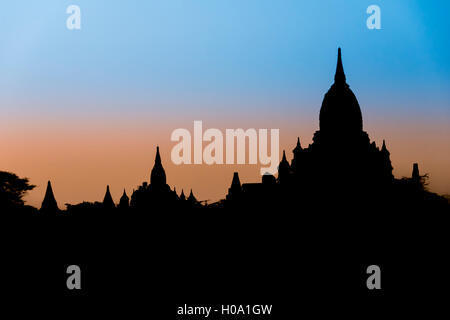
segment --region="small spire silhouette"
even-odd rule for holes
[[[115,206],[114,202],[110,193],[110,189],[108,184],[107,186],[107,189],[104,197],[103,204],[104,208],[109,209],[115,208]]]
[[[387,152],[386,143],[385,145],[385,140],[383,139],[382,149],[381,150],[385,152],[386,150]]]
[[[124,188],[123,194],[120,199],[119,204],[119,208],[125,209],[129,207],[129,198],[126,193],[125,189]]]
[[[289,179],[290,170],[290,166],[288,160],[287,162],[285,150],[283,150],[283,156],[281,162],[279,163],[278,170],[278,180],[283,183]]]
[[[197,200],[193,194],[193,192],[191,188],[190,194],[187,200],[191,202],[197,202]]]
[[[186,200],[186,198],[183,190],[182,188],[182,191],[179,198],[181,199],[179,200],[184,200],[182,201]]]
[[[150,183],[155,186],[165,186],[166,184],[166,176],[165,171],[162,165],[159,149],[159,146],[157,146],[156,156],[155,157],[155,161],[150,177]]]
[[[287,162],[285,151],[286,150],[283,150],[283,155],[281,163],[282,162]]]
[[[346,81],[346,79],[343,67],[341,55],[341,49],[339,46],[338,51],[338,57],[336,69],[335,78],[335,83],[345,83]]]
[[[238,172],[234,172],[232,181],[231,186],[231,188],[241,188],[241,185],[239,177]]]
[[[59,210],[56,199],[55,199],[50,181],[48,181],[46,192],[41,206],[41,211],[50,212],[55,212]]]
[[[157,164],[161,165],[161,159],[159,150],[159,146],[157,146],[157,150],[155,158],[155,165],[157,165]]]
[[[293,151],[296,152],[294,151],[298,151],[302,150],[302,149],[299,137],[297,138],[297,142],[296,146]]]

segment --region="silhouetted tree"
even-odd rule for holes
[[[23,198],[26,193],[31,190],[35,188],[35,185],[31,185],[28,178],[20,178],[15,174],[10,172],[0,171],[0,208],[8,208],[20,206],[24,206]]]

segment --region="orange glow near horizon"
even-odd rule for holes
[[[64,209],[66,203],[76,204],[85,201],[102,201],[106,188],[109,184],[114,201],[118,202],[124,188],[129,196],[143,181],[148,181],[153,164],[157,145],[159,145],[168,183],[171,187],[176,187],[178,194],[183,190],[186,194],[192,189],[197,199],[213,202],[224,198],[230,185],[234,171],[238,171],[242,183],[260,181],[259,171],[260,165],[174,165],[170,159],[170,151],[177,142],[170,141],[171,132],[177,128],[183,127],[193,133],[193,119],[164,120],[151,122],[144,119],[122,119],[87,121],[73,119],[66,121],[41,121],[11,125],[0,129],[0,149],[4,151],[1,158],[0,170],[11,171],[22,177],[28,177],[37,187],[26,196],[26,203],[40,208],[48,179],[52,181],[53,189],[60,208]],[[410,176],[413,162],[418,162],[421,173],[430,173],[430,190],[442,194],[450,194],[450,130],[448,124],[437,121],[426,123],[419,121],[369,120],[365,119],[365,129],[379,147],[385,138],[396,177]],[[280,128],[280,158],[284,148],[290,162],[297,135],[300,137],[303,148],[309,144],[317,125],[311,125],[316,119],[285,123],[280,119],[257,119],[236,121],[231,119],[214,120],[212,117],[208,120],[203,119],[204,129],[215,127],[224,132],[224,128]]]

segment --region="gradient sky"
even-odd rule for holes
[[[348,82],[360,102],[364,119],[364,128],[378,145],[386,138],[396,177],[410,175],[413,162],[418,162],[422,172],[430,174],[432,191],[450,194],[450,18],[450,2],[401,0],[391,1],[355,1],[195,0],[124,1],[60,0],[16,1],[2,4],[0,15],[0,170],[10,171],[29,178],[38,187],[27,196],[28,203],[39,207],[44,194],[47,180],[51,179],[60,208],[66,203],[101,200],[109,183],[116,203],[124,187],[129,193],[149,177],[154,158],[156,144],[160,145],[169,183],[179,190],[192,188],[199,199],[215,200],[224,197],[235,169],[240,172],[242,182],[259,181],[259,166],[174,166],[170,160],[170,134],[176,127],[192,130],[193,120],[202,120],[205,128],[280,128],[281,148],[287,148],[289,160],[297,135],[306,146],[318,128],[318,116],[323,96],[333,81],[338,46],[342,47],[344,68]],[[81,7],[81,30],[68,30],[66,9],[71,3]],[[366,7],[376,3],[381,9],[381,30],[368,30]]]

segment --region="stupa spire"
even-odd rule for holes
[[[290,169],[291,171],[290,166],[286,158],[286,154],[284,149],[283,152],[283,156],[281,161],[278,167],[278,181],[283,183],[289,179]]]
[[[123,209],[125,209],[129,207],[129,198],[126,193],[125,189],[124,188],[123,194],[120,199],[120,201],[118,207],[118,208]]]
[[[335,83],[345,83],[346,81],[345,73],[344,73],[341,54],[341,49],[339,46],[338,51],[338,56],[336,69],[335,78]]]
[[[282,162],[287,162],[285,151],[284,149],[283,151]]]
[[[161,159],[159,150],[159,146],[157,146],[157,150],[155,158],[155,165],[157,165],[157,164],[161,165]]]
[[[189,195],[190,196],[186,199],[189,201],[193,203],[196,203],[197,201],[197,200],[193,194],[192,188]]]
[[[184,191],[183,188],[179,198],[181,199],[179,200],[184,200],[182,201],[186,200],[185,193],[184,195]]]
[[[166,176],[165,171],[162,165],[161,158],[159,150],[159,146],[157,146],[157,147],[154,166],[151,172],[150,183],[155,186],[161,187],[166,185]]]
[[[239,177],[238,172],[234,172],[232,181],[231,186],[231,188],[241,188],[241,185]]]
[[[386,143],[385,145],[385,141],[383,138],[382,149],[380,149],[384,152],[388,151],[387,150]]]
[[[293,150],[294,155],[302,150],[302,149],[299,137],[297,139],[297,143],[294,149]]]
[[[115,208],[115,205],[111,195],[109,185],[107,185],[107,187],[105,195],[103,201],[103,205],[105,209],[111,209]]]
[[[57,204],[52,188],[51,183],[52,182],[48,181],[46,192],[41,206],[41,211],[50,212],[55,212],[59,210]]]

